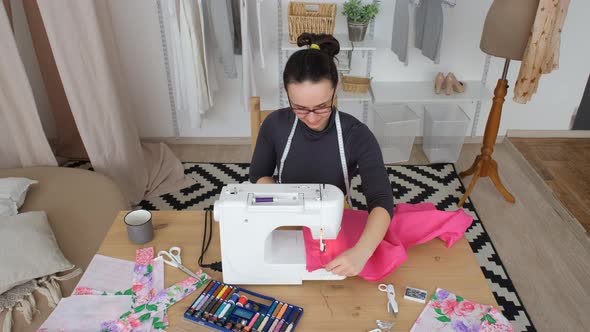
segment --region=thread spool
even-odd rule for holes
[[[237,303],[236,302],[236,306],[243,307],[244,307],[244,306],[248,301],[247,297],[245,296],[240,296]]]
[[[231,330],[233,326],[233,323],[230,321],[228,321],[224,326],[225,329]]]
[[[222,317],[218,319],[216,323],[216,325],[220,326],[224,326],[225,322],[226,324],[226,318],[224,317]]]
[[[235,304],[239,300],[240,296],[236,293],[234,293],[229,300],[230,303]]]
[[[253,326],[253,331],[258,329],[262,322],[266,316],[264,315],[259,315],[259,316],[254,325]]]
[[[269,320],[269,316],[267,314],[257,329],[261,331],[262,331],[267,324]]]

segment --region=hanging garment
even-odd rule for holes
[[[191,84],[187,82],[191,73],[190,78],[195,81],[194,71],[186,70],[189,66],[183,62],[184,57],[182,55],[183,50],[180,38],[178,8],[176,0],[161,0],[163,9],[162,12],[162,23],[164,26],[166,46],[166,52],[168,56],[168,71],[172,92],[172,100],[171,105],[174,109],[171,111],[177,116],[171,120],[176,121],[173,125],[175,129],[179,128],[179,124],[178,114],[188,114],[188,106],[189,102],[186,96],[185,90],[187,85],[196,86],[196,82]],[[176,132],[175,135],[181,135],[181,132]]]
[[[206,88],[209,106],[207,109],[202,109],[200,114],[205,114],[207,110],[214,106],[213,94],[218,90],[218,85],[216,73],[216,45],[212,29],[208,28],[213,26],[211,19],[209,7],[210,1],[198,0],[197,3],[197,10],[200,24],[196,27],[200,28],[200,35],[203,47],[202,46],[202,51],[205,70]]]
[[[438,64],[440,60],[440,53],[441,41],[443,33],[443,27],[444,19],[442,5],[442,0],[421,0],[416,11],[415,31],[415,47],[422,50],[422,54],[433,61]]]
[[[234,39],[233,37],[234,43],[234,54],[239,55],[243,54],[242,53],[241,27],[241,4],[242,0],[230,0],[233,25],[234,30],[233,31]]]
[[[395,0],[394,16],[393,21],[392,40],[391,49],[398,57],[399,61],[403,62],[407,67],[408,63],[408,49],[409,27],[410,14],[409,11],[409,0]]]
[[[440,62],[440,53],[442,44],[444,23],[444,16],[443,5],[450,7],[454,7],[457,0],[412,0],[413,3],[418,6],[416,10],[415,19],[415,47],[422,50],[422,54],[433,61],[437,64]]]
[[[542,74],[546,74],[551,73],[554,69],[558,69],[559,63],[560,43],[562,30],[569,6],[570,0],[541,0],[538,7],[530,38],[524,53],[518,76],[516,80],[513,100],[519,103],[525,103],[529,101],[536,92]]]
[[[27,77],[3,3],[0,1],[0,48],[2,52],[0,60],[0,168],[11,168],[41,166],[57,166],[57,162],[45,135],[37,110],[32,90]]]
[[[204,13],[206,13],[205,18],[205,34],[212,38],[209,42],[211,45],[206,48],[213,51],[213,59],[219,59],[224,69],[224,77],[232,79],[237,78],[237,68],[233,49],[234,41],[234,24],[231,9],[231,5],[230,0],[217,0],[213,1],[203,1]]]
[[[432,203],[422,203],[420,204],[399,204],[395,207],[392,220],[383,240],[376,249],[358,276],[371,282],[381,280],[391,273],[407,259],[407,251],[410,247],[427,242],[437,237],[445,242],[446,246],[450,247],[457,241],[463,237],[465,232],[474,219],[461,209],[453,212],[438,211]],[[322,254],[318,240],[313,239],[309,228],[303,228],[303,233],[305,245],[307,270],[312,271],[322,268],[345,251],[353,247],[360,238],[367,222],[368,212],[355,210],[345,209],[343,215],[340,232],[335,240],[324,240],[326,244],[326,250]]]
[[[259,58],[260,58],[261,68],[265,68],[265,51],[263,41],[263,36],[261,7],[262,3],[265,0],[257,0],[256,6],[258,34]]]
[[[251,31],[249,24],[250,17],[255,17],[252,15],[253,10],[249,8],[249,1],[245,0],[241,0],[241,10],[240,14],[241,24],[242,54],[242,106],[245,111],[249,111],[249,100],[251,96],[257,96],[257,91],[254,76],[253,55]]]
[[[207,84],[200,55],[202,46],[197,42],[202,39],[200,33],[198,38],[193,38],[196,33],[193,27],[195,14],[191,9],[190,2],[187,8],[187,2],[174,0],[164,0],[166,4],[165,16],[163,15],[165,26],[170,73],[173,90],[175,112],[178,116],[177,121],[190,128],[198,128],[201,124],[201,116],[203,107],[202,94],[198,90]]]
[[[502,315],[502,313],[492,306],[478,303],[465,299],[446,290],[437,288],[431,299],[425,307],[409,332],[447,332],[463,331],[512,332],[513,328],[507,318]]]
[[[193,70],[196,78],[196,89],[188,92],[195,95],[191,97],[197,105],[196,109],[190,108],[190,117],[191,121],[200,121],[200,115],[205,113],[212,105],[212,98],[208,84],[208,78],[206,53],[201,16],[202,13],[200,3],[190,0],[180,0],[180,5],[179,16],[181,16],[180,25],[180,33],[183,46],[186,50],[184,56],[189,57],[185,60],[189,63],[193,61],[194,65],[188,69]]]

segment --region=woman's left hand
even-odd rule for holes
[[[331,272],[337,275],[344,276],[354,276],[361,272],[364,266],[370,257],[372,253],[365,250],[354,247],[344,252],[329,263],[325,267],[326,270]]]

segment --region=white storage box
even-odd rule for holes
[[[385,163],[394,163],[407,161],[409,160],[419,124],[419,117],[406,105],[380,105],[374,107],[374,117],[373,130],[381,148],[383,158]]]
[[[456,105],[426,105],[424,115],[423,150],[429,161],[433,163],[446,162],[456,162],[459,157],[467,129],[470,119],[462,109]]]

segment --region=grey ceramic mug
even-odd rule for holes
[[[148,242],[153,239],[153,233],[152,214],[147,210],[140,209],[138,210],[130,211],[125,215],[124,220],[127,228],[128,236],[130,241],[136,244],[143,244]]]

